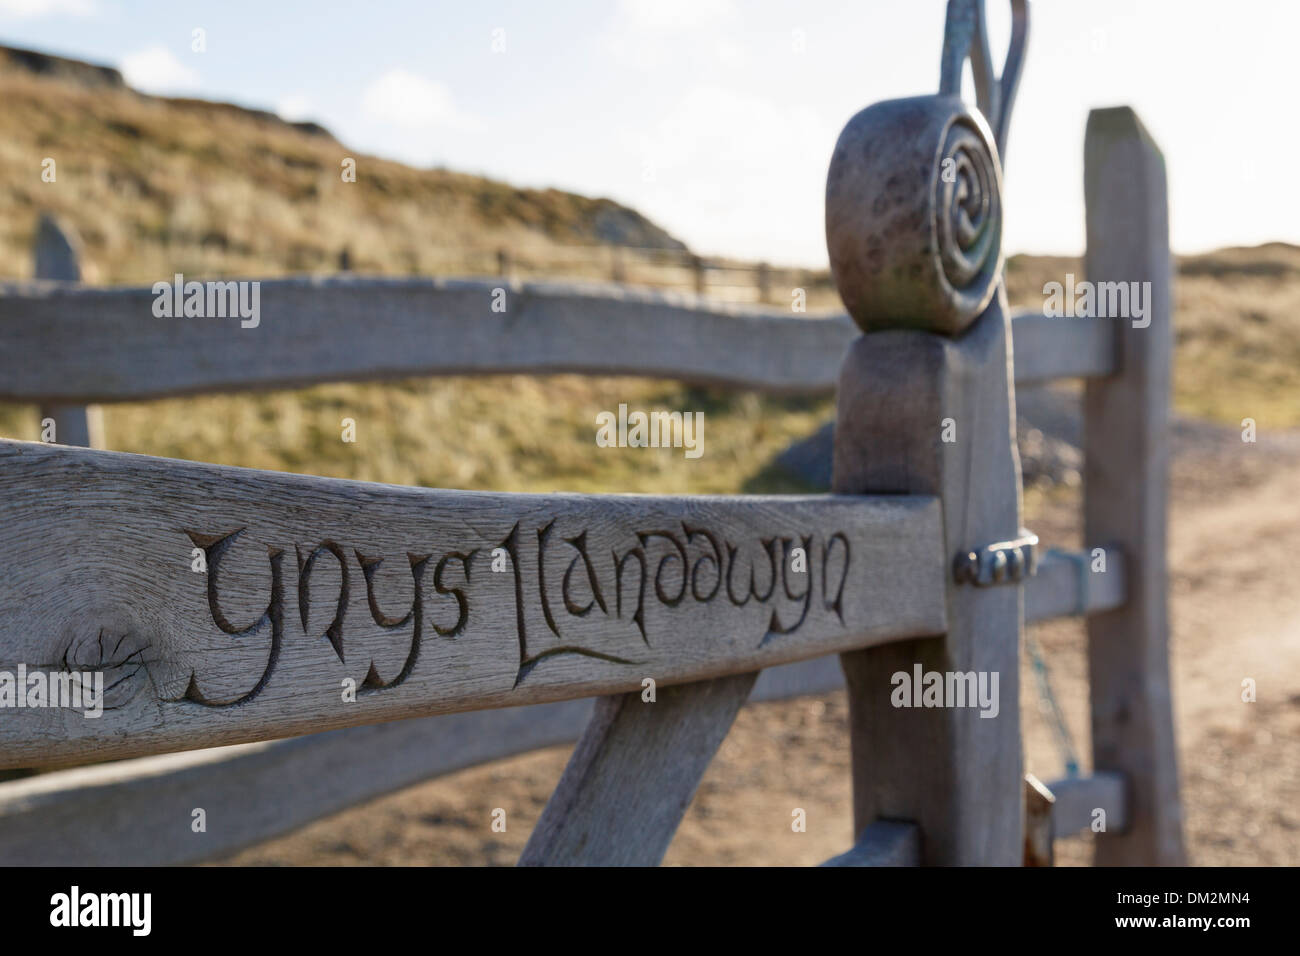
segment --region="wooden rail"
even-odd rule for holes
[[[61,283],[0,283],[0,398],[58,404],[123,401],[215,391],[266,389],[348,380],[389,380],[422,376],[561,372],[641,375],[778,392],[832,391],[845,350],[858,333],[847,315],[798,316],[776,308],[725,305],[682,293],[571,283],[506,283],[490,280],[336,278],[260,281],[258,326],[242,329],[239,318],[160,318],[153,315],[154,292],[147,288],[97,288]],[[1013,320],[1016,379],[1023,382],[1107,374],[1114,369],[1113,321],[1051,318],[1020,311]]]
[[[6,586],[0,594],[0,667],[104,672],[107,709],[95,719],[47,708],[15,710],[0,723],[0,766],[38,766],[264,739],[397,718],[639,690],[646,679],[668,686],[944,630],[943,583],[947,568],[940,542],[938,503],[927,497],[742,496],[686,497],[497,494],[419,489],[282,474],[32,443],[0,442],[0,551],[6,558]]]
[[[345,380],[388,380],[429,375],[566,372],[645,375],[782,392],[831,389],[844,348],[856,333],[846,316],[815,320],[773,308],[727,306],[684,293],[568,283],[512,283],[499,280],[383,279],[343,276],[260,281],[257,327],[242,328],[240,318],[158,318],[152,312],[156,296],[150,288],[109,289],[42,283],[0,285],[0,398],[69,402],[129,400],[209,391],[275,388]]]
[[[1047,785],[1056,800],[1052,808],[1052,831],[1055,838],[1068,837],[1092,828],[1095,823],[1104,824],[1104,833],[1123,834],[1130,822],[1126,778],[1123,774],[1101,771],[1088,776],[1062,779]],[[1098,810],[1104,811],[1104,817],[1097,815]]]
[[[54,771],[0,785],[0,865],[176,865],[214,859],[286,833],[331,814],[427,780],[536,749],[575,742],[590,719],[593,701],[582,699],[522,707],[468,712],[341,729],[289,739],[118,761],[89,767]],[[765,669],[759,676],[749,701],[770,701],[828,692],[844,686],[838,660],[831,656]],[[220,808],[221,825],[197,835],[188,827],[193,808]]]
[[[296,738],[119,761],[0,784],[0,865],[173,865],[213,859],[285,833],[341,810],[432,778],[548,746],[574,743],[589,720],[593,702],[588,699],[436,716],[330,731]],[[782,700],[842,690],[845,678],[836,657],[822,657],[763,669],[748,700],[752,702]],[[1092,560],[1088,552],[1070,557],[1048,554],[1026,586],[1026,621],[1076,614],[1077,606],[1067,589],[1077,585],[1079,562]],[[1113,594],[1123,594],[1121,555],[1110,553],[1105,588],[1094,586],[1089,589],[1091,610],[1106,609]],[[175,824],[199,805],[221,807],[225,823],[200,837]],[[1074,813],[1071,792],[1063,792],[1055,819],[1060,837],[1086,827],[1092,818]],[[1094,806],[1117,806],[1112,795],[1097,803],[1084,796],[1089,814]],[[1110,816],[1111,826],[1123,826],[1123,810]],[[1084,821],[1069,831],[1063,819]],[[1077,786],[1075,781],[1061,781],[1051,787]],[[1067,588],[1066,600],[1056,596],[1057,588]]]

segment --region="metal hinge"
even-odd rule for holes
[[[1013,540],[994,543],[979,549],[958,554],[954,560],[953,567],[954,581],[959,584],[968,583],[978,587],[985,587],[1003,584],[1016,584],[1036,573],[1038,536],[1022,528],[1019,537]]]

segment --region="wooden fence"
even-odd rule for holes
[[[694,295],[548,283],[343,278],[262,282],[260,324],[154,316],[154,290],[78,288],[72,274],[0,287],[0,397],[43,403],[62,440],[91,445],[95,403],[186,393],[421,375],[561,371],[641,374],[786,392],[839,387],[833,494],[824,496],[519,495],[407,488],[174,461],[61,445],[0,440],[0,670],[102,673],[106,708],[98,719],[47,706],[12,709],[0,721],[0,767],[61,767],[131,757],[0,784],[0,863],[169,863],[220,856],[353,804],[442,773],[576,738],[574,754],[520,862],[652,864],[660,860],[708,762],[746,699],[775,699],[848,686],[857,844],[832,864],[1020,864],[1026,843],[1081,831],[1105,810],[1099,863],[1184,862],[1168,678],[1165,546],[1170,279],[1163,159],[1130,109],[1094,111],[1086,131],[1087,275],[1094,281],[1151,282],[1151,323],[1009,315],[1002,286],[997,135],[980,113],[945,95],[877,104],[849,122],[828,177],[828,239],[836,281],[853,318],[798,319],[781,310],[718,305]],[[1023,621],[1087,615],[1094,743],[1091,776],[1052,784],[1026,820],[1017,678]],[[1035,557],[1034,539],[1022,531],[1013,382],[1085,378],[1085,552]],[[892,675],[922,672],[1000,675],[1000,713],[990,720],[971,707],[896,707]],[[224,825],[196,840],[188,826],[194,806],[221,806]],[[966,192],[945,191],[938,162],[955,155]],[[934,165],[933,179],[909,192],[893,174]],[[931,227],[940,235],[938,255],[915,257]]]

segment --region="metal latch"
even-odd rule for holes
[[[954,560],[953,569],[955,583],[969,583],[979,588],[1003,584],[1016,584],[1036,573],[1038,536],[1022,528],[1017,539],[987,545],[980,549],[958,554]]]

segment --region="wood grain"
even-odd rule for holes
[[[0,785],[0,865],[136,866],[185,864],[214,859],[281,835],[346,808],[439,776],[540,748],[576,741],[591,717],[592,700],[580,700],[434,716],[324,732],[288,739],[117,761],[89,767],[54,771]],[[834,691],[844,684],[837,657],[829,656],[766,669],[760,674],[748,701],[770,701]],[[200,835],[189,829],[190,812],[202,805],[216,824]]]
[[[1086,270],[1089,282],[1150,282],[1146,328],[1133,321],[1118,321],[1119,373],[1087,382],[1084,399],[1084,540],[1123,548],[1127,561],[1128,598],[1123,607],[1088,619],[1094,769],[1126,774],[1130,789],[1129,830],[1110,829],[1096,841],[1098,865],[1184,865],[1185,861],[1169,666],[1167,538],[1169,445],[1168,432],[1173,337],[1171,315],[1172,268],[1168,240],[1167,186],[1163,156],[1131,108],[1092,111],[1085,138]]]
[[[564,865],[653,866],[660,863],[704,773],[751,690],[757,674],[736,675],[665,689],[650,703],[639,693],[606,696],[598,701],[594,713],[518,862],[522,866]]]
[[[650,676],[663,687],[944,630],[938,502],[926,497],[747,496],[683,497],[495,494],[394,487],[18,442],[0,442],[0,672],[19,667],[104,673],[107,711],[97,719],[64,708],[13,709],[0,722],[0,766],[38,766],[251,741],[407,717],[630,691]],[[795,547],[806,549],[807,571],[795,570]],[[347,679],[356,684],[356,701],[343,699]],[[206,557],[206,571],[193,571],[196,550]]]
[[[732,307],[686,294],[593,284],[513,283],[507,280],[385,279],[344,276],[261,281],[258,326],[243,329],[238,318],[157,318],[152,288],[73,288],[45,283],[0,285],[0,399],[76,402],[127,400],[187,393],[290,386],[345,380],[386,380],[442,374],[559,373],[634,374],[786,392],[829,390],[845,348],[858,332],[846,315],[814,319],[777,308]]]
[[[1022,610],[1020,586],[977,587],[953,584],[950,572],[945,581],[949,628],[946,635],[841,655],[848,688],[852,740],[855,826],[859,832],[879,819],[910,821],[920,825],[923,863],[950,865],[1018,865],[1022,858],[1023,807],[1018,678]],[[833,490],[841,494],[909,493],[938,495],[944,504],[945,552],[949,557],[1017,536],[1021,514],[1019,465],[1014,440],[1014,400],[1010,385],[1009,322],[1003,291],[966,334],[955,340],[921,332],[886,332],[862,337],[851,349],[842,370],[835,437]],[[924,672],[998,675],[1000,709],[995,717],[981,717],[978,707],[896,707],[893,701],[893,674],[912,674],[918,664]],[[945,421],[954,423],[953,441],[944,441]]]
[[[110,402],[216,391],[253,390],[338,381],[389,380],[420,376],[566,372],[643,375],[780,392],[826,392],[834,389],[843,353],[859,333],[847,314],[799,318],[781,309],[717,304],[686,294],[604,285],[427,279],[341,278],[269,280],[261,283],[261,322],[246,330],[234,319],[155,319],[151,288],[79,288],[47,283],[0,283],[0,399],[62,403]],[[1107,373],[1113,368],[1113,331],[1107,321],[1050,319],[1023,312],[1014,321],[1017,382]],[[493,289],[505,288],[507,312],[491,312]]]

